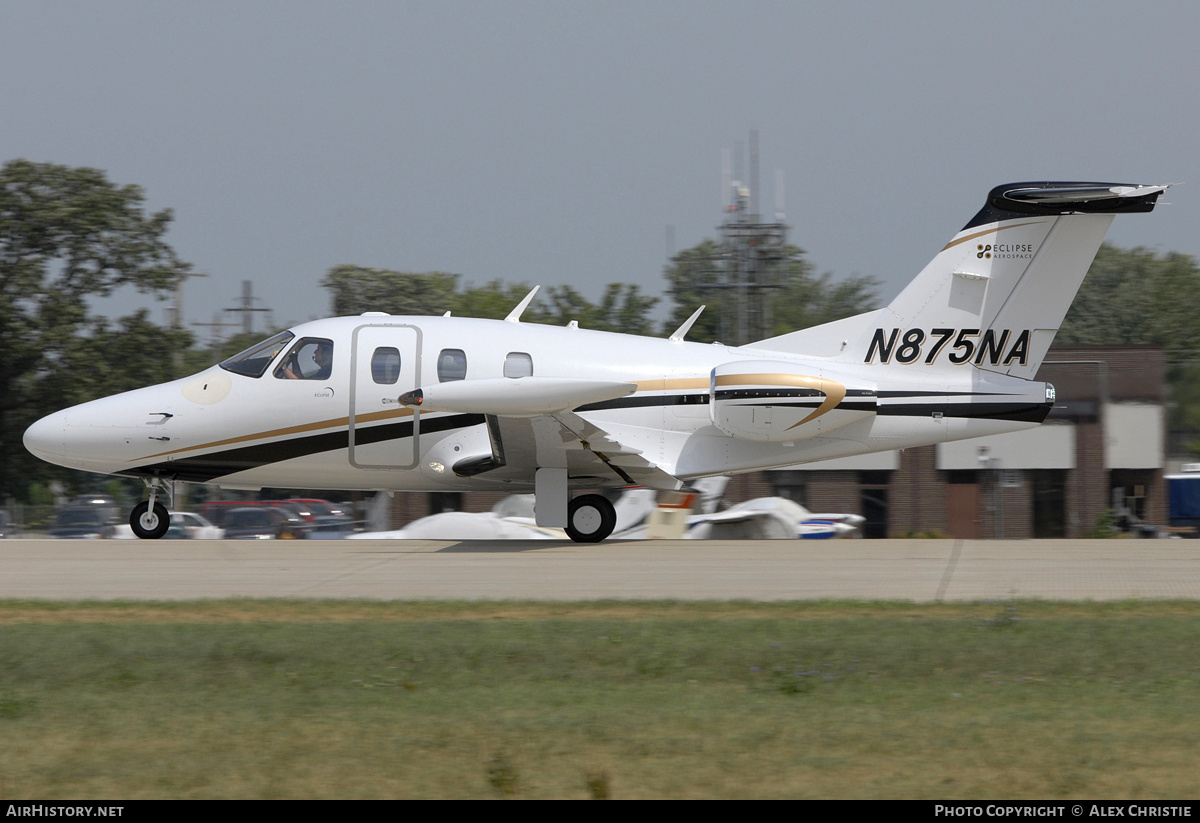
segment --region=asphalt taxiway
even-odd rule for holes
[[[620,541],[591,545],[552,541],[65,541],[20,539],[0,541],[0,598],[58,600],[179,600],[234,597],[342,599],[541,600],[650,599],[771,601],[825,599],[896,600],[922,602],[1032,598],[1062,600],[1112,600],[1134,598],[1200,599],[1200,540],[965,541],[961,540],[703,541]]]

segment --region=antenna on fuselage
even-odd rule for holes
[[[679,343],[683,341],[684,337],[707,306],[701,305],[669,338],[670,342]]]
[[[534,297],[540,288],[540,286],[535,286],[528,294],[508,315],[505,319],[507,322],[520,323],[520,317],[524,311],[532,301]]]

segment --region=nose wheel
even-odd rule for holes
[[[160,503],[154,502],[152,507],[150,501],[145,501],[134,507],[129,520],[130,526],[136,536],[142,539],[159,539],[166,533],[170,525],[169,511]]]
[[[602,541],[612,533],[616,524],[616,514],[612,503],[601,495],[589,494],[573,498],[568,505],[568,515],[565,530],[568,536],[575,542],[593,543]]]
[[[158,539],[164,536],[170,527],[170,516],[167,508],[158,502],[159,496],[165,494],[169,500],[173,495],[173,488],[161,478],[156,477],[143,480],[149,492],[149,499],[137,505],[131,513],[129,520],[130,528],[139,539]]]

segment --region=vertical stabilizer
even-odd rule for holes
[[[984,207],[888,306],[877,311],[762,341],[753,346],[888,367],[913,366],[928,370],[956,369],[968,366],[1032,379],[1045,355],[1116,213],[1150,211],[1166,186],[1132,186],[1102,183],[1017,183],[993,188]]]

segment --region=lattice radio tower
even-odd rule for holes
[[[741,345],[772,336],[772,293],[782,288],[782,263],[786,257],[786,235],[788,227],[783,221],[782,186],[781,173],[776,172],[776,222],[764,222],[758,209],[758,131],[750,131],[750,185],[731,179],[727,162],[723,171],[725,220],[717,228],[721,236],[721,243],[712,258],[706,284],[700,289],[715,291],[714,297],[720,298],[720,341]],[[741,176],[741,161],[739,144],[736,173]]]

